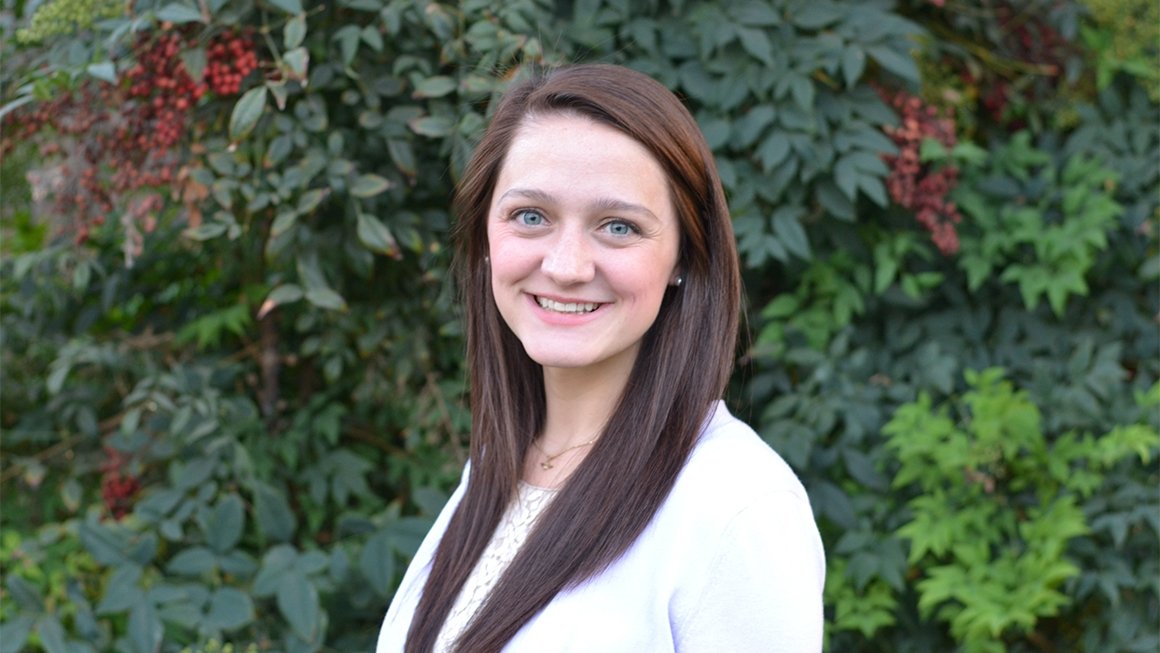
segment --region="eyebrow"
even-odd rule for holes
[[[627,212],[643,214],[659,222],[659,218],[649,209],[643,205],[607,197],[593,199],[589,204],[592,208],[600,211]],[[511,197],[518,197],[546,204],[553,204],[557,200],[549,193],[536,189],[512,188],[499,197],[497,203]]]

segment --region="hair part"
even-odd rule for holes
[[[530,357],[499,314],[491,288],[488,254],[487,223],[493,192],[507,154],[523,123],[536,116],[572,113],[612,127],[641,143],[657,160],[666,174],[681,232],[678,265],[684,284],[667,290],[655,322],[646,333],[624,391],[601,436],[542,515],[519,552],[457,642],[456,651],[497,652],[559,592],[603,571],[635,541],[664,501],[694,447],[712,403],[722,396],[732,370],[738,327],[741,287],[738,258],[727,206],[713,157],[694,118],[670,90],[646,75],[617,65],[591,64],[537,71],[505,93],[457,188],[454,207],[458,220],[454,235],[459,283],[464,296],[473,432],[468,487],[443,536],[407,636],[407,653],[429,653],[447,616],[517,490],[526,452],[543,427],[546,411],[542,369]]]

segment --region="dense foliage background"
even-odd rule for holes
[[[594,60],[621,62],[652,74],[686,98],[720,160],[746,270],[749,332],[729,402],[795,467],[810,492],[828,550],[827,643],[829,651],[1155,651],[1160,645],[1160,385],[1160,7],[1152,0],[736,0],[504,0],[349,0],[305,6],[300,0],[7,0],[1,13],[2,382],[0,651],[368,651],[404,565],[458,477],[468,438],[461,329],[448,272],[449,193],[500,89],[528,65]]]

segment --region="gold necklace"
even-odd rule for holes
[[[538,444],[536,440],[532,441],[533,446],[542,454],[546,457],[544,460],[538,463],[542,470],[548,470],[554,468],[552,461],[570,451],[593,444],[600,437],[597,436],[585,442],[565,448],[565,449],[555,454],[549,454]]]

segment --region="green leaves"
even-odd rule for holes
[[[936,409],[925,392],[915,402],[901,406],[882,430],[900,465],[893,484],[900,488],[917,485],[917,495],[907,503],[912,516],[897,532],[911,542],[909,562],[922,568],[925,577],[917,583],[920,611],[949,622],[951,633],[968,648],[1001,639],[1006,633],[1034,628],[1039,619],[1056,615],[1071,600],[1058,589],[1081,570],[1066,557],[1069,541],[1090,532],[1076,493],[1072,491],[1073,470],[1090,476],[1131,455],[1133,438],[1144,448],[1160,445],[1160,434],[1145,425],[1121,426],[1098,440],[1106,443],[1111,457],[1105,458],[1095,440],[1062,439],[1053,447],[1043,433],[1040,413],[1025,391],[1017,391],[1001,369],[993,368],[978,372],[969,370],[964,374],[970,390],[962,396],[963,414],[957,421],[950,417],[949,405]]]
[[[254,512],[257,523],[262,534],[274,542],[285,542],[290,540],[297,527],[297,521],[287,502],[283,493],[273,486],[265,483],[257,482],[254,486],[253,490]]]
[[[238,101],[231,114],[229,124],[229,137],[235,142],[248,136],[255,126],[265,110],[267,98],[267,90],[265,86],[258,86],[246,92]]]
[[[967,232],[963,239],[961,265],[973,290],[998,271],[998,281],[1017,284],[1025,305],[1033,310],[1045,295],[1055,315],[1063,316],[1069,297],[1088,294],[1086,275],[1095,263],[1098,253],[1108,246],[1108,233],[1116,228],[1122,209],[1108,191],[1116,175],[1093,159],[1081,156],[1070,157],[1060,172],[1052,165],[1049,155],[1030,146],[1030,134],[1023,132],[993,152],[990,159],[967,168],[961,189],[952,195],[977,227],[973,232]]]

